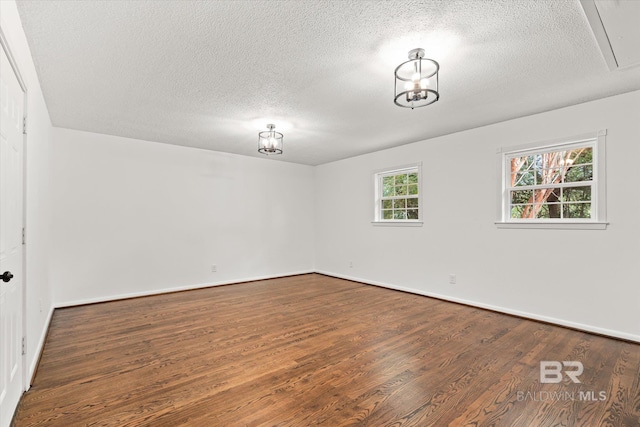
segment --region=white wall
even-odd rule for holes
[[[640,153],[640,91],[626,94],[454,134],[319,166],[316,171],[316,270],[326,273],[442,297],[640,341],[640,288],[639,284],[640,244],[640,169],[637,164]],[[594,132],[607,128],[608,230],[549,230],[497,229],[495,225],[497,196],[497,148]],[[373,227],[373,170],[423,161],[424,227]],[[425,127],[428,123],[428,109],[408,113],[425,118]],[[457,274],[457,285],[449,285],[450,273]]]
[[[242,156],[64,129],[54,128],[54,250],[52,262],[52,280],[56,305],[65,305],[186,288],[312,271],[314,244],[314,174],[313,167],[265,159]],[[211,264],[217,264],[217,273],[211,273]]]
[[[8,41],[11,52],[18,65],[23,79],[27,87],[27,101],[28,133],[26,147],[26,254],[26,319],[27,351],[26,358],[29,380],[34,371],[52,311],[52,294],[49,279],[49,262],[51,242],[51,195],[50,191],[51,169],[51,124],[31,55],[14,1],[0,1],[0,26]]]

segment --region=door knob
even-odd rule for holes
[[[4,282],[8,282],[15,276],[9,271],[5,271],[0,277],[0,279]]]

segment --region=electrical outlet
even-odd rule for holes
[[[456,274],[450,274],[449,277],[449,284],[456,284],[456,280],[457,280]]]
[[[349,261],[349,268],[353,268],[353,261]]]
[[[217,272],[217,265],[213,264],[215,265],[211,265],[211,272],[213,273]]]

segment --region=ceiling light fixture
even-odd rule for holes
[[[418,48],[410,51],[408,55],[409,60],[399,65],[395,71],[395,94],[394,103],[401,107],[412,109],[429,105],[435,102],[439,99],[438,85],[438,77],[439,65],[435,60],[424,58],[425,53],[424,49]]]
[[[283,154],[283,134],[278,132],[274,131],[276,125],[268,124],[267,127],[270,130],[264,131],[259,133],[258,148],[258,152],[266,155],[275,154]]]

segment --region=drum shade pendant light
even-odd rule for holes
[[[435,60],[424,58],[425,53],[424,49],[418,48],[410,51],[408,55],[409,60],[399,65],[395,71],[395,94],[394,103],[401,107],[412,109],[429,105],[435,102],[439,99],[438,85],[438,77],[439,65]]]
[[[266,155],[275,154],[283,154],[283,134],[278,132],[274,131],[276,125],[268,124],[267,127],[270,130],[264,131],[259,133],[258,148],[258,152]]]

